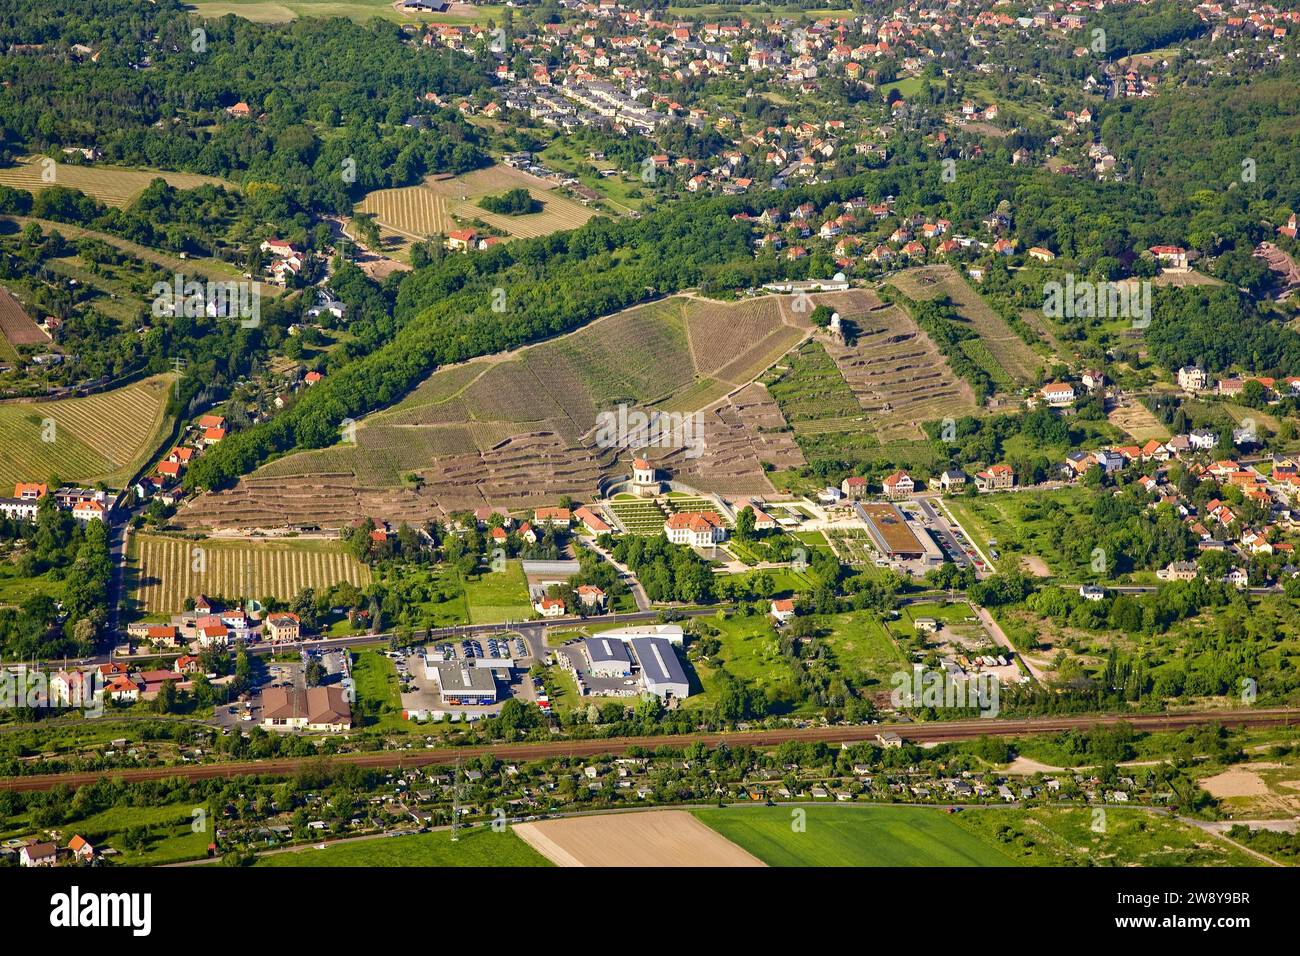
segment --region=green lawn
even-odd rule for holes
[[[505,571],[499,572],[488,571],[475,578],[464,579],[463,584],[470,623],[476,624],[493,623],[503,623],[508,620],[519,620],[533,617],[533,611],[528,595],[527,581],[520,561],[509,561]]]
[[[939,809],[882,806],[862,807],[811,806],[807,807],[746,807],[694,811],[701,821],[772,866],[1011,866],[1014,862],[997,847],[968,831]],[[807,814],[803,833],[793,830],[795,809]]]
[[[371,728],[408,730],[412,727],[402,716],[402,709],[397,672],[394,662],[378,650],[363,650],[356,653],[356,662],[353,669],[357,699],[353,708],[357,725],[365,730]]]
[[[261,857],[256,866],[286,867],[548,867],[550,863],[510,831],[498,833],[485,827],[461,831],[457,843],[451,843],[449,830],[391,838],[378,838],[328,846],[325,850],[307,849]]]

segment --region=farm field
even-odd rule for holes
[[[871,543],[870,537],[867,531],[861,528],[827,528],[823,532],[840,561],[856,566],[873,566],[876,559],[880,556]]]
[[[199,594],[232,600],[241,597],[259,599],[266,595],[289,601],[307,586],[320,591],[345,580],[361,587],[370,581],[370,570],[346,552],[341,541],[312,539],[253,540],[232,539],[190,539],[138,533],[131,538],[131,555],[136,569],[134,595],[138,610],[145,615],[164,615],[182,612],[186,598]]]
[[[29,345],[44,345],[50,342],[49,338],[12,294],[6,289],[0,287],[0,338],[10,346]]]
[[[606,504],[606,509],[626,533],[652,536],[656,536],[663,531],[666,518],[664,511],[654,500],[638,498],[628,495],[619,497]]]
[[[859,407],[851,417],[822,414],[821,419],[798,428],[800,446],[809,459],[831,455],[862,460],[865,450],[888,442],[923,439],[922,423],[942,416],[977,412],[972,389],[953,373],[944,357],[904,310],[883,304],[875,294],[863,289],[817,296],[812,301],[832,308],[857,328],[857,340],[850,346],[828,339],[823,346]]]
[[[452,214],[464,220],[479,219],[513,237],[530,238],[579,227],[595,215],[592,211],[558,191],[553,183],[501,164],[454,177],[432,176],[425,180],[425,187],[449,203]],[[526,188],[531,196],[545,205],[541,212],[519,216],[501,215],[482,209],[477,203],[483,196],[500,194],[516,188]]]
[[[405,246],[429,236],[467,227],[475,220],[480,220],[512,237],[531,238],[581,226],[594,215],[592,211],[560,192],[553,183],[503,165],[494,166],[454,177],[439,175],[427,177],[422,185],[373,191],[356,207],[356,211],[374,214],[386,244],[394,243]],[[533,198],[543,203],[543,209],[536,213],[514,216],[491,213],[478,206],[478,200],[487,195],[497,195],[516,188],[526,188]]]
[[[682,448],[649,447],[646,455],[701,490],[750,494],[771,493],[763,465],[789,469],[804,462],[777,407],[760,385],[732,388],[805,334],[804,317],[791,313],[787,296],[725,306],[691,296],[676,296],[647,303],[604,317],[570,334],[517,351],[439,369],[395,405],[362,421],[356,431],[355,444],[293,454],[268,464],[232,489],[187,504],[177,519],[185,527],[248,528],[300,525],[334,527],[363,514],[392,521],[427,519],[488,504],[523,510],[570,496],[591,501],[603,477],[627,474],[622,448],[601,447],[595,438],[599,414],[624,406],[649,412],[682,405],[703,408],[703,453],[695,457]],[[753,337],[744,343],[727,334],[728,324],[743,323]],[[413,473],[420,478],[419,488],[404,479]]]
[[[391,0],[198,0],[188,6],[204,18],[217,18],[230,13],[255,22],[282,23],[301,17],[345,17],[362,22],[376,16],[402,23],[442,22],[457,23],[481,22],[495,18],[499,23],[504,6],[491,4],[475,5],[457,2],[445,13],[406,11],[398,8]]]
[[[967,808],[952,816],[938,808],[869,806],[806,806],[806,832],[791,831],[791,807],[741,807],[693,811],[699,819],[773,866],[1193,866],[1259,865],[1254,859],[1192,826],[1163,816],[1134,809],[1106,808],[1104,831],[1095,830],[1092,808]]]
[[[368,839],[330,845],[321,850],[311,846],[298,850],[259,857],[255,865],[261,867],[477,867],[496,866],[519,867],[548,867],[550,863],[511,830],[498,833],[486,826],[460,830],[456,843],[451,842],[450,832],[445,830],[397,837]]]
[[[771,866],[965,866],[1002,867],[1014,865],[1012,859],[988,840],[972,832],[937,808],[867,806],[863,807],[812,806],[796,808],[806,814],[806,831],[796,833],[791,826],[795,807],[754,807],[694,810],[696,818]]]
[[[1171,432],[1143,403],[1135,401],[1112,409],[1107,415],[1109,422],[1133,438],[1135,442],[1144,443],[1151,439],[1166,441],[1171,437]]]
[[[772,372],[767,382],[768,390],[797,434],[848,429],[861,423],[865,417],[863,410],[841,373],[821,342],[812,339],[784,358],[781,368]]]
[[[114,487],[126,482],[155,450],[167,431],[166,403],[175,376],[166,373],[92,396],[37,403],[18,402],[0,405],[0,445],[7,453],[0,460],[0,487],[20,481],[44,481],[54,476],[65,482],[94,483],[100,481]]]
[[[657,810],[636,813],[606,814],[541,821],[516,825],[513,831],[533,848],[559,866],[578,867],[630,867],[763,866],[758,859],[703,824],[688,812],[679,810]]]
[[[46,181],[45,157],[28,156],[21,159],[14,165],[0,170],[0,184],[32,192],[37,192],[54,185],[75,189],[112,207],[125,208],[155,179],[162,178],[175,188],[190,189],[206,184],[222,185],[234,189],[233,185],[219,178],[195,174],[154,170],[140,170],[103,165],[76,165],[55,161],[53,181]]]
[[[945,264],[906,270],[890,278],[890,283],[914,300],[925,301],[945,295],[953,304],[959,317],[964,320],[977,332],[984,347],[968,353],[972,359],[985,367],[995,381],[1009,385],[1024,385],[1033,383],[1044,362],[978,294],[955,269]]]

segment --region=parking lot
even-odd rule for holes
[[[494,631],[468,636],[460,640],[435,642],[425,647],[403,649],[389,654],[394,661],[399,676],[402,707],[409,712],[443,712],[458,714],[486,715],[496,713],[503,702],[513,696],[530,701],[535,699],[535,689],[527,673],[533,662],[532,650],[528,642],[517,632]],[[492,667],[497,679],[499,698],[497,705],[489,707],[465,707],[445,704],[435,678],[426,676],[426,659],[430,661],[462,662],[470,666],[483,666],[480,662],[501,661],[501,668]]]
[[[235,700],[214,705],[213,722],[218,727],[233,729],[237,728],[245,730],[261,721],[260,693],[265,690],[277,687],[305,686],[306,679],[304,666],[299,662],[291,662],[267,660],[265,667],[254,669],[254,684],[248,703]]]

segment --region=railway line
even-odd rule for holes
[[[23,792],[48,790],[61,785],[75,788],[106,779],[130,783],[179,777],[192,780],[259,775],[279,778],[326,764],[384,770],[391,769],[449,766],[460,760],[487,755],[503,760],[522,761],[561,757],[587,757],[624,754],[631,748],[685,747],[693,744],[768,747],[791,741],[847,744],[874,741],[877,735],[892,731],[912,743],[932,743],[973,739],[983,736],[1012,737],[1086,729],[1099,725],[1128,724],[1138,730],[1154,732],[1173,731],[1210,723],[1249,728],[1300,726],[1300,707],[1226,711],[1200,711],[1154,715],[1093,715],[1013,720],[989,719],[928,723],[889,723],[835,727],[793,728],[680,735],[645,736],[450,747],[419,751],[395,750],[328,757],[291,758],[23,776],[0,778],[0,789]]]

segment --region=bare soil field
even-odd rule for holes
[[[754,867],[765,866],[760,860],[705,825],[686,811],[667,810],[585,816],[520,824],[513,827],[514,832],[536,850],[559,866],[578,867]]]
[[[0,334],[13,346],[47,344],[51,341],[46,334],[28,314],[24,308],[7,289],[0,288]]]
[[[1143,443],[1151,439],[1162,441],[1168,440],[1171,434],[1168,428],[1162,424],[1150,410],[1140,402],[1132,402],[1119,406],[1110,411],[1107,416],[1109,421],[1128,434],[1136,441]]]

